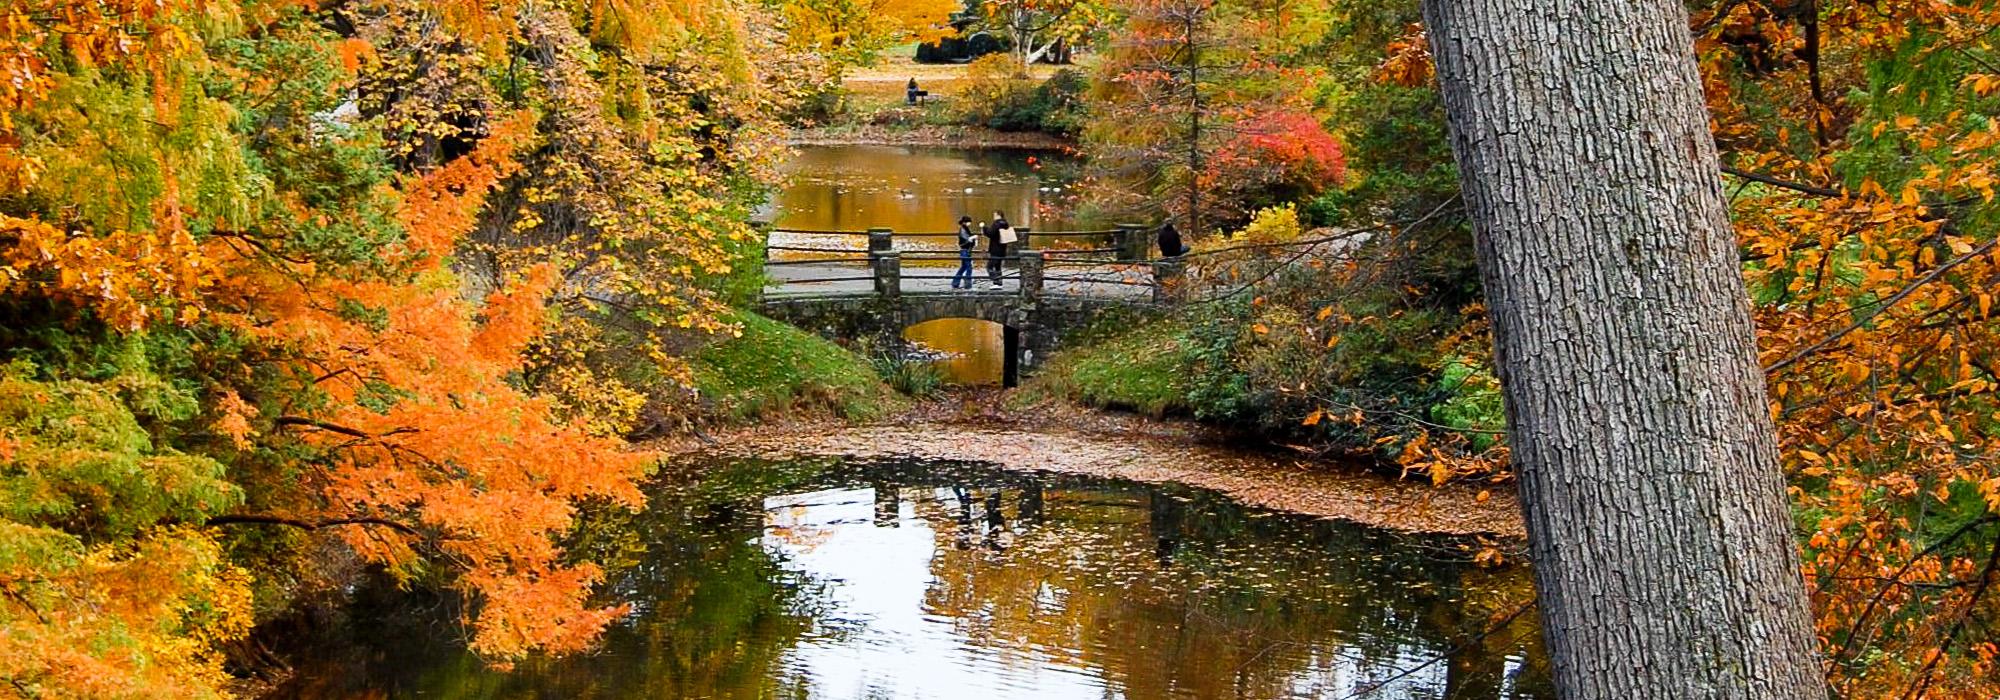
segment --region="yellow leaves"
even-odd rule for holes
[[[90,546],[60,531],[0,519],[0,539],[15,546],[0,579],[8,580],[8,604],[0,607],[0,624],[8,633],[0,648],[0,674],[62,697],[223,698],[230,678],[223,670],[221,645],[244,636],[251,620],[248,576],[224,562],[221,549],[209,535],[189,527],[159,527],[126,546]]]
[[[828,0],[788,0],[780,6],[788,39],[795,47],[816,48],[821,53],[842,62],[858,62],[873,52],[908,39],[930,42],[949,35],[948,23],[951,14],[961,9],[957,3],[946,0],[873,0],[866,2],[836,2]]]
[[[1301,424],[1305,426],[1314,426],[1318,424],[1322,421],[1326,414],[1324,408],[1318,408],[1309,414],[1306,418],[1302,420]]]
[[[1982,96],[1989,96],[2000,91],[2000,75],[1975,73],[1965,76],[1961,81],[1976,94]]]

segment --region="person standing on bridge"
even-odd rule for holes
[[[972,289],[975,285],[973,269],[973,254],[978,242],[978,235],[973,231],[974,219],[967,215],[962,215],[958,222],[958,234],[957,238],[960,264],[950,281],[953,289]]]
[[[1002,289],[1002,277],[1003,261],[1006,256],[1008,245],[1014,242],[1015,231],[1002,212],[997,210],[993,214],[993,219],[986,225],[984,232],[989,242],[989,255],[987,267],[992,289],[997,290]]]
[[[1171,221],[1163,224],[1158,230],[1158,243],[1161,253],[1161,257],[1169,259],[1181,257],[1192,250],[1184,244],[1181,236]]]

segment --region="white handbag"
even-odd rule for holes
[[[1000,229],[998,233],[1000,243],[1004,245],[1014,244],[1018,239],[1014,227],[1008,226]]]

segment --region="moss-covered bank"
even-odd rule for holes
[[[905,401],[884,383],[867,359],[822,338],[751,312],[737,311],[735,320],[741,325],[741,336],[716,342],[697,351],[691,359],[694,383],[704,404],[701,413],[713,423],[771,419],[790,413],[826,413],[853,420],[874,419],[902,406]]]

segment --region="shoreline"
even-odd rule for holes
[[[1411,533],[1492,537],[1519,542],[1526,536],[1514,490],[1503,485],[1449,484],[1434,487],[1428,481],[1399,479],[1360,467],[1275,452],[1267,446],[1240,444],[1200,426],[1081,409],[1086,415],[1050,416],[1045,408],[1004,417],[967,405],[954,417],[930,405],[890,420],[859,424],[832,421],[746,427],[716,435],[704,443],[660,445],[674,457],[783,458],[825,456],[873,459],[907,458],[981,461],[1014,471],[1077,474],[1152,483],[1170,482],[1219,492],[1247,505]]]
[[[1075,147],[1074,142],[1040,132],[1004,132],[982,127],[925,125],[910,127],[889,127],[872,125],[861,125],[793,129],[784,137],[787,146],[839,146],[848,145],[927,146],[966,148],[996,148],[1042,150],[1066,150]]]

